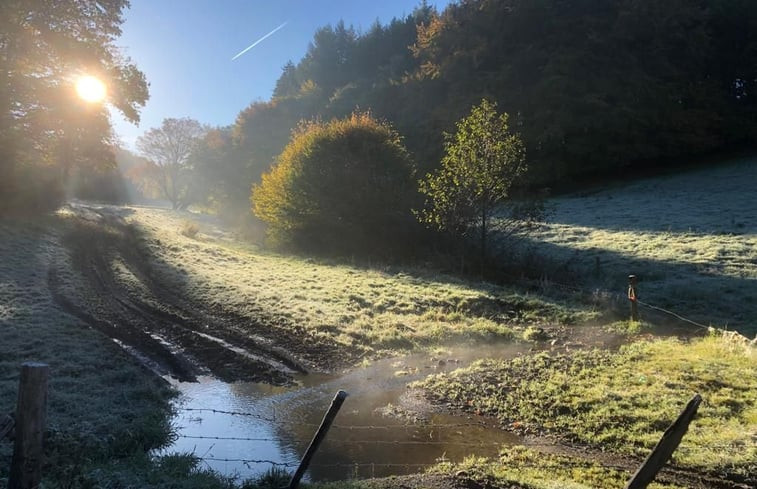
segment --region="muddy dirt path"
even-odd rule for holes
[[[74,224],[70,232],[62,240],[70,252],[74,269],[84,285],[70,286],[51,268],[48,275],[48,283],[53,297],[63,310],[110,337],[160,375],[169,375],[181,381],[193,381],[200,375],[210,374],[227,382],[239,380],[285,385],[291,383],[294,374],[327,369],[334,366],[330,358],[336,358],[337,346],[318,339],[303,337],[298,329],[282,325],[262,324],[257,320],[236,315],[220,308],[195,303],[183,294],[181,285],[157,273],[150,263],[150,258],[140,233],[113,210],[103,209]],[[129,279],[124,281],[124,268]]]

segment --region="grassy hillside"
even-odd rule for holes
[[[452,341],[511,339],[531,325],[579,323],[598,316],[589,306],[521,293],[516,289],[466,281],[420,269],[411,270],[363,268],[265,252],[238,242],[226,235],[210,221],[196,222],[199,231],[191,237],[183,235],[193,217],[156,209],[136,208],[128,220],[143,232],[157,272],[175,282],[190,297],[197,302],[227,309],[246,317],[259,318],[263,322],[301,328],[311,334],[335,341],[346,349],[369,354],[383,354]]]
[[[207,217],[152,208],[122,208],[74,205],[36,222],[0,220],[0,413],[14,406],[20,362],[33,360],[51,364],[49,464],[45,468],[49,487],[77,487],[89,484],[164,487],[180,482],[183,487],[229,487],[230,482],[198,471],[183,456],[151,461],[145,451],[169,442],[170,389],[79,314],[69,315],[54,294],[61,294],[91,316],[109,318],[103,327],[124,328],[119,318],[162,321],[160,333],[170,339],[168,323],[183,317],[198,324],[215,313],[222,319],[211,334],[230,341],[254,326],[253,344],[269,329],[271,339],[287,332],[292,350],[281,361],[304,354],[306,367],[324,370],[359,363],[362,359],[453,342],[511,340],[530,336],[535,327],[577,325],[602,318],[602,311],[571,293],[543,295],[443,275],[424,268],[362,267],[265,252],[240,240]],[[529,239],[537,252],[548,257],[546,274],[558,283],[569,277],[578,288],[624,294],[627,273],[639,274],[641,299],[700,321],[756,333],[757,255],[757,164],[739,160],[726,166],[555,199],[553,219]],[[679,460],[689,469],[711,471],[726,468],[736,477],[752,469],[754,461],[754,356],[741,354],[712,338],[689,343],[672,340],[631,345],[617,354],[597,352],[553,357],[533,356],[515,366],[486,361],[467,371],[429,380],[423,387],[441,397],[465,401],[460,407],[542,427],[580,442],[614,449],[623,456],[637,456],[647,449],[662,427],[633,422],[626,426],[607,424],[602,420],[621,420],[610,411],[626,404],[626,393],[645,410],[639,419],[652,419],[670,412],[695,388],[706,394],[702,420],[719,419],[718,438],[709,439],[703,427],[695,429]],[[439,477],[451,484],[468,477],[520,487],[551,487],[546,475],[558,473],[568,487],[622,486],[624,472],[560,455],[543,457],[526,450],[505,452],[498,462],[473,460],[462,466],[439,468]],[[529,378],[516,404],[495,395],[504,383]],[[549,424],[528,406],[543,405],[547,393],[562,403]],[[11,446],[0,443],[0,484],[6,476]],[[737,452],[700,449],[709,443],[745,448]],[[125,316],[109,316],[109,306],[123,308]],[[565,382],[564,369],[575,369],[574,382]],[[224,324],[235,334],[222,336]],[[595,404],[594,418],[584,411]],[[223,343],[207,344],[223,351]],[[201,312],[186,316],[189,307]]]
[[[628,184],[551,200],[553,214],[549,222],[530,239],[536,251],[551,258],[550,263],[560,268],[559,278],[565,282],[569,277],[586,287],[598,286],[620,294],[625,293],[628,273],[639,275],[640,300],[671,310],[699,322],[738,330],[753,336],[757,331],[757,303],[753,299],[757,294],[757,160],[748,159],[687,173],[637,181]],[[555,268],[544,272],[554,277]]]

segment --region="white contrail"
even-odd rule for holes
[[[285,22],[257,40],[249,46],[237,54],[231,59],[232,61],[236,59],[260,43],[287,25],[288,21]]]

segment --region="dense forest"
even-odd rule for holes
[[[423,3],[410,15],[359,33],[342,23],[318,29],[304,59],[284,66],[270,101],[254,103],[241,111],[233,126],[212,132],[204,149],[206,164],[213,165],[217,201],[236,209],[249,208],[249,187],[266,171],[289,140],[290,132],[302,119],[345,117],[358,108],[392,123],[404,139],[421,175],[438,167],[443,151],[443,135],[482,98],[489,98],[510,115],[526,145],[529,162],[528,182],[534,185],[568,188],[589,175],[619,174],[631,165],[659,168],[686,159],[753,145],[757,122],[757,4],[748,0],[657,1],[653,0],[461,0],[438,12]]]
[[[186,163],[193,193],[181,205],[203,203],[229,216],[250,216],[250,192],[290,140],[291,133],[303,121],[341,119],[359,110],[387,122],[401,135],[420,177],[438,168],[443,154],[444,134],[480,100],[489,99],[510,116],[510,125],[523,137],[529,164],[526,186],[572,188],[590,175],[621,174],[632,164],[657,169],[675,162],[754,145],[757,111],[757,3],[746,0],[458,0],[439,12],[422,2],[411,14],[359,32],[341,22],[318,29],[303,59],[285,64],[269,101],[257,101],[241,111],[232,126],[207,129]],[[78,168],[93,166],[93,161],[104,161],[103,179],[116,160],[101,153],[112,140],[103,112],[66,114],[57,94],[62,84],[53,75],[69,67],[65,63],[97,41],[106,46],[88,57],[119,87],[116,105],[133,120],[147,96],[145,81],[137,69],[111,49],[117,31],[111,26],[68,41],[68,51],[42,56],[37,48],[63,35],[49,17],[30,18],[41,34],[28,40],[11,21],[24,13],[14,2],[5,7],[8,36],[0,40],[0,63],[9,67],[0,91],[1,180],[4,193],[23,188],[38,199],[62,198]],[[87,197],[107,189],[98,178],[86,177],[73,190]],[[82,130],[71,136],[62,130],[73,117]],[[42,66],[54,66],[50,80],[37,75]],[[150,168],[130,170],[144,176]],[[113,20],[120,21],[120,3]]]

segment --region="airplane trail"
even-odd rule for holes
[[[245,53],[281,29],[289,23],[286,21],[274,29],[257,40],[249,46],[237,54],[231,59],[232,61],[238,58]]]

